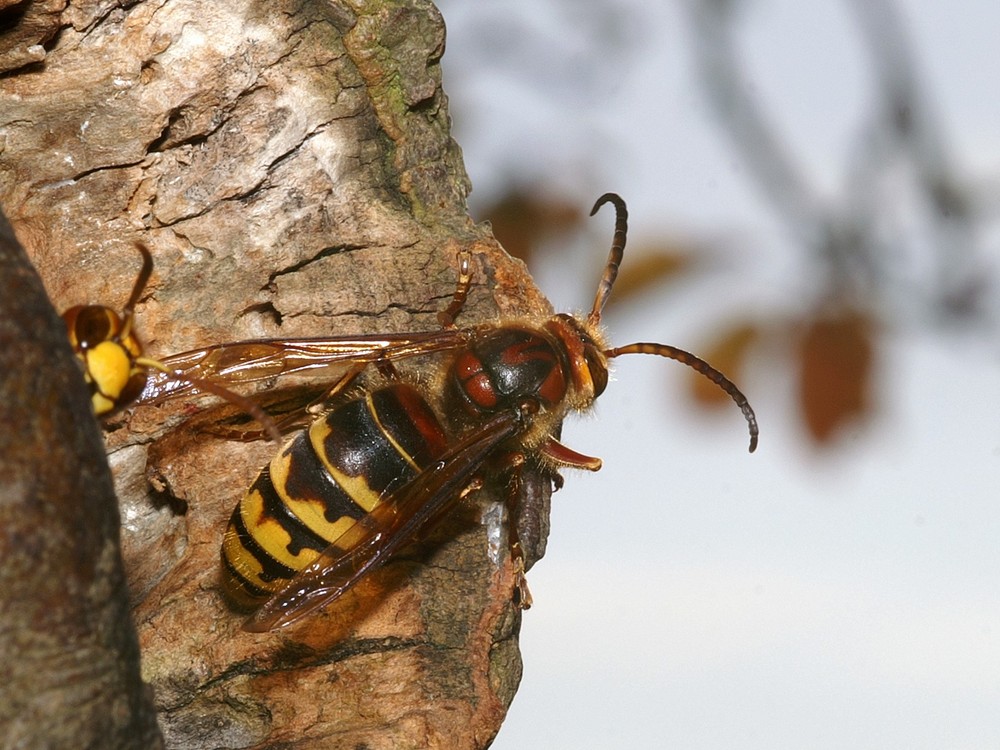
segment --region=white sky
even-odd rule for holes
[[[525,675],[495,749],[680,748],[883,748],[1000,749],[1000,361],[995,333],[916,325],[889,331],[880,361],[876,417],[825,454],[810,448],[794,411],[787,360],[759,361],[741,381],[762,423],[760,449],[751,457],[738,409],[708,419],[684,400],[682,368],[651,357],[623,358],[594,418],[567,423],[563,439],[574,448],[605,458],[597,475],[572,474],[555,497],[548,553],[529,575],[536,606],[525,614],[521,635]],[[449,34],[444,79],[478,206],[487,204],[506,177],[545,181],[578,198],[584,210],[605,189],[620,192],[630,204],[630,242],[664,233],[738,239],[737,272],[649,295],[613,311],[607,321],[616,343],[653,339],[693,349],[731,312],[792,312],[808,302],[801,258],[756,192],[710,114],[695,82],[688,29],[680,4],[618,0],[615,12],[576,3],[441,0]],[[746,4],[740,36],[758,91],[772,104],[797,155],[824,189],[835,192],[871,89],[852,20],[841,3],[762,0]],[[997,190],[1000,161],[1000,2],[902,1],[921,75],[931,90],[954,158],[970,181]],[[563,260],[532,270],[558,309],[588,306],[611,232],[611,214],[597,217],[572,275]],[[1000,256],[995,241],[988,246],[994,273]],[[608,35],[619,35],[620,47],[605,47]]]

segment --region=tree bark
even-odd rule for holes
[[[137,634],[128,614],[128,598],[119,544],[118,512],[99,432],[90,414],[90,403],[62,324],[49,304],[40,281],[16,241],[7,220],[0,213],[0,426],[0,653],[0,743],[5,747],[114,748],[142,750],[160,746],[152,704],[140,678]]]
[[[548,309],[527,275],[466,212],[468,184],[458,147],[451,138],[439,63],[444,47],[444,25],[435,7],[421,0],[357,2],[140,2],[123,7],[109,0],[47,1],[8,6],[0,36],[0,201],[59,309],[82,302],[122,306],[140,263],[133,243],[143,241],[155,256],[155,271],[137,312],[137,327],[151,357],[244,338],[313,336],[432,328],[455,288],[457,247],[473,249],[475,285],[460,325]],[[501,515],[486,491],[482,524],[458,518],[437,543],[399,558],[331,607],[288,632],[249,635],[218,592],[218,556],[225,523],[239,497],[275,449],[267,442],[233,442],[174,427],[196,404],[183,400],[160,407],[142,407],[107,423],[106,441],[123,517],[122,544],[142,654],[142,676],[150,685],[168,748],[322,747],[326,748],[485,747],[495,735],[520,678],[519,613],[510,604],[513,573],[502,540]],[[543,548],[547,494],[531,486],[535,558]],[[39,377],[56,371],[39,362]]]

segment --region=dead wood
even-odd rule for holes
[[[440,77],[445,28],[435,8],[427,2],[137,2],[90,0],[65,5],[27,1],[7,9],[0,41],[0,200],[58,310],[84,301],[121,306],[140,262],[132,244],[144,241],[155,257],[155,274],[138,308],[137,327],[151,356],[244,338],[306,336],[431,328],[455,287],[455,247],[473,247],[476,283],[461,324],[546,308],[527,276],[466,213],[467,178],[449,123]],[[244,489],[275,449],[271,444],[227,441],[174,427],[195,405],[186,402],[141,408],[108,424],[106,438],[122,511],[122,540],[142,655],[142,676],[151,686],[168,748],[322,747],[326,748],[485,747],[496,732],[521,676],[516,638],[521,616],[510,605],[512,575],[500,532],[500,512],[487,502],[484,524],[459,518],[438,544],[411,551],[324,612],[286,633],[249,635],[218,593],[218,555],[225,521]],[[535,497],[531,524],[539,553],[546,527],[544,493]]]
[[[3,747],[145,749],[160,746],[151,699],[140,678],[138,638],[128,614],[128,599],[119,546],[118,512],[99,430],[90,413],[90,403],[62,324],[49,304],[40,280],[16,241],[6,219],[0,214],[0,531],[0,674],[0,743]]]

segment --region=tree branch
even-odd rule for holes
[[[90,402],[62,324],[47,301],[42,286],[4,217],[0,214],[0,425],[0,592],[0,664],[4,664],[0,696],[0,736],[5,747],[153,748],[161,746],[152,705],[140,678],[137,636],[128,614],[128,599],[119,546],[119,517],[98,428],[90,412]]]

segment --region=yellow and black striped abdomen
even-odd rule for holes
[[[225,534],[222,551],[223,581],[228,593],[237,603],[253,604],[282,589],[297,572],[305,568],[385,496],[405,485],[446,450],[448,440],[435,414],[414,387],[398,383],[369,392],[336,407],[289,441],[256,479],[234,511]]]

